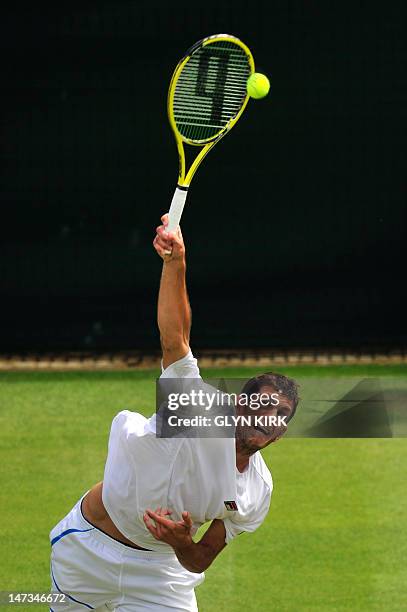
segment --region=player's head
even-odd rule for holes
[[[236,437],[240,444],[255,451],[265,447],[283,436],[287,428],[288,422],[294,417],[299,400],[297,382],[284,375],[273,372],[269,372],[250,379],[242,388],[237,406],[237,412],[242,415],[250,416],[250,426],[244,425],[238,425],[236,429]]]

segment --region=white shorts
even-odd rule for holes
[[[110,537],[86,521],[81,511],[82,497],[66,517],[50,531],[51,551],[51,593],[65,593],[65,602],[53,603],[50,608],[52,612],[82,612],[90,609],[113,610],[120,612],[143,612],[149,610],[156,612],[197,611],[197,606],[194,588],[203,582],[205,575],[187,571],[179,562],[173,551],[166,553],[138,550],[121,543]]]

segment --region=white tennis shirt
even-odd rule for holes
[[[157,438],[155,434],[155,413],[149,420],[140,414],[124,410],[113,419],[109,440],[108,455],[105,467],[102,498],[106,509],[117,528],[131,541],[145,548],[165,552],[170,546],[155,539],[145,527],[143,516],[145,509],[170,508],[174,514],[169,518],[180,520],[182,511],[189,511],[193,522],[193,534],[203,524],[214,519],[223,519],[226,531],[226,544],[243,531],[251,532],[258,528],[268,513],[273,485],[271,475],[260,453],[251,456],[249,465],[242,474],[236,467],[235,438]],[[185,357],[172,364],[161,373],[163,378],[201,378],[197,362],[190,351]]]

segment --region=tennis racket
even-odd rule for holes
[[[185,203],[190,183],[198,167],[211,148],[236,124],[247,104],[249,97],[247,91],[247,80],[254,71],[254,60],[248,47],[236,37],[226,34],[218,34],[202,39],[192,46],[178,64],[171,79],[168,96],[168,112],[169,120],[175,136],[179,157],[179,174],[178,183],[170,206],[169,215],[168,231],[175,231],[179,224]],[[202,147],[187,172],[184,144]]]

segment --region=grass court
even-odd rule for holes
[[[196,590],[201,612],[229,612],[382,611],[391,612],[406,610],[407,558],[407,490],[405,484],[405,467],[407,463],[407,438],[341,439],[318,439],[288,437],[265,449],[263,455],[272,472],[274,485],[270,514],[256,534],[243,534],[225,549],[206,573],[206,582]],[[1,556],[0,563],[0,591],[47,591],[49,587],[49,531],[68,511],[85,491],[102,478],[111,419],[122,409],[138,411],[148,416],[154,411],[156,370],[112,372],[5,372],[0,375]],[[313,384],[331,386],[330,381],[358,380],[362,377],[378,377],[406,387],[407,366],[372,366],[280,367],[274,369],[299,380],[304,388]],[[205,376],[248,377],[262,372],[254,368],[225,368],[202,371]],[[47,609],[44,605],[35,608],[20,605],[17,609]],[[3,610],[16,610],[15,606],[4,606]]]

